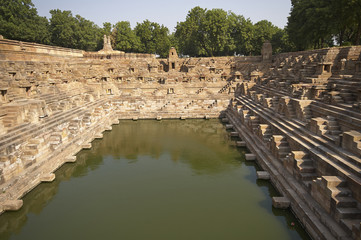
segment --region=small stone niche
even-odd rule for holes
[[[174,93],[174,88],[168,88],[167,94],[174,94],[175,92]]]
[[[331,64],[324,64],[323,68],[323,72],[330,73],[331,71]]]
[[[0,101],[5,102],[6,102],[7,98],[7,89],[1,89],[0,92]]]

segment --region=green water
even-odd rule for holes
[[[229,138],[224,126],[217,120],[164,120],[162,121],[123,121],[118,125],[113,126],[113,130],[105,133],[103,139],[94,141],[92,149],[83,151],[78,154],[76,163],[66,164],[56,172],[56,178],[54,182],[40,185],[24,197],[24,206],[19,212],[7,212],[0,216],[0,239],[109,239],[136,240],[140,239],[171,240],[193,240],[274,239],[309,239],[290,211],[273,209],[271,197],[277,195],[273,187],[266,181],[255,180],[257,166],[243,161],[246,149],[236,148],[234,139]]]

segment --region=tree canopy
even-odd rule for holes
[[[288,39],[286,32],[275,26],[271,22],[264,20],[260,21],[254,24],[249,19],[245,19],[242,15],[237,15],[231,11],[227,12],[221,9],[213,9],[209,10],[199,7],[195,7],[189,11],[185,21],[177,23],[175,36],[179,44],[179,49],[183,54],[193,56],[211,56],[232,55],[235,53],[243,55],[259,55],[264,41],[267,40],[279,43]],[[279,44],[277,50],[282,52],[284,44]]]
[[[29,41],[33,42],[49,44],[50,42],[50,38],[48,28],[48,20],[44,17],[38,16],[37,10],[31,0],[0,0],[0,34],[7,38],[25,41]]]
[[[360,44],[361,30],[361,0],[291,0],[292,6],[290,15],[288,18],[287,31],[291,40],[295,45],[297,50],[302,50],[316,48],[329,47],[335,44],[342,46],[351,44],[356,45]]]
[[[166,57],[171,46],[175,47],[180,54],[192,56],[255,55],[259,55],[264,41],[268,40],[272,43],[274,53],[327,47],[335,45],[359,45],[361,38],[361,0],[291,0],[292,7],[286,28],[282,29],[265,20],[253,23],[249,18],[219,9],[206,9],[198,6],[191,9],[188,13],[184,21],[178,22],[175,31],[171,34],[166,26],[147,20],[136,24],[133,30],[129,21],[120,21],[115,24],[105,22],[101,28],[93,22],[78,15],[73,16],[72,11],[64,11],[57,9],[50,10],[50,19],[39,16],[37,10],[31,0],[0,0],[0,34],[10,39],[40,43],[72,48],[94,51],[101,49],[103,45],[103,35],[110,35],[113,48],[121,51],[158,54],[162,57]]]
[[[146,20],[141,23],[137,23],[137,24],[134,30],[136,35],[140,40],[140,45],[138,51],[144,53],[152,53],[160,55],[162,57],[167,57],[170,47],[169,31],[167,27],[154,22],[150,22],[149,20]]]

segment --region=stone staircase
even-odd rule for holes
[[[197,90],[196,93],[197,94],[199,94],[203,92],[204,90],[204,88],[201,88]]]
[[[229,88],[232,86],[233,82],[229,82],[219,90],[218,93],[222,94],[223,93],[228,93]]]
[[[316,169],[315,169],[313,160],[311,159],[310,158],[308,153],[304,151],[291,151],[291,153],[289,156],[290,158],[293,163],[293,170],[292,174],[294,175],[296,179],[303,182],[306,188],[310,188],[313,179],[317,178]]]
[[[269,142],[272,137],[273,133],[270,125],[266,124],[259,124],[256,131],[259,138],[260,137],[266,144],[269,143]]]
[[[273,155],[279,159],[282,163],[286,157],[290,154],[291,150],[286,137],[282,135],[273,135],[270,140],[270,144],[271,150]]]
[[[342,227],[347,231],[352,232],[354,225],[358,226],[361,221],[361,211],[357,205],[357,201],[352,197],[352,193],[347,186],[347,182],[342,178],[337,176],[323,176],[320,178],[318,178],[312,182],[312,187],[311,194],[329,214],[333,215],[336,221],[340,222]]]

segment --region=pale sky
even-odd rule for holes
[[[291,0],[193,0],[178,0],[180,1],[164,0],[108,0],[32,0],[36,7],[40,16],[45,16],[50,19],[49,10],[54,9],[67,10],[71,10],[74,17],[76,13],[102,27],[103,22],[109,22],[113,24],[119,21],[129,21],[133,28],[137,22],[142,22],[147,19],[164,25],[169,28],[170,32],[173,32],[177,22],[185,21],[186,16],[189,10],[196,6],[209,9],[216,8],[220,8],[226,11],[230,10],[238,15],[242,15],[246,18],[250,18],[253,23],[257,22],[264,19],[270,21],[275,25],[281,28],[286,26],[291,6]]]

